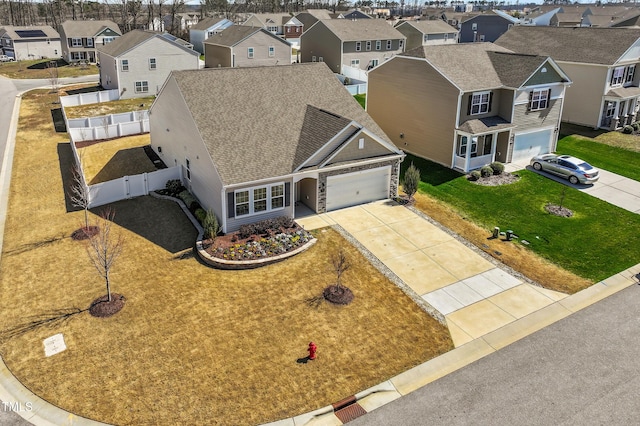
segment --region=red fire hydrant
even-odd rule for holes
[[[309,359],[312,360],[316,359],[317,346],[316,345],[314,342],[310,342],[309,345],[308,349],[309,355]]]

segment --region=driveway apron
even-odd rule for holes
[[[436,225],[408,209],[390,200],[383,200],[295,220],[309,230],[337,224],[350,234],[366,249],[385,265],[413,291],[444,316],[456,347],[460,346],[554,303],[568,295],[529,284],[508,273]]]

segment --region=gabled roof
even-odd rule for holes
[[[616,28],[564,27],[524,26],[514,26],[496,40],[495,44],[499,45],[516,52],[549,56],[558,61],[612,65],[640,38],[640,29]]]
[[[502,13],[499,14],[494,11],[485,11],[480,13],[475,13],[462,21],[463,24],[481,17],[488,17],[494,20],[501,19],[508,22],[513,23],[517,23],[519,19],[509,16],[508,14]]]
[[[161,33],[148,30],[133,30],[117,38],[113,41],[103,46],[98,46],[98,51],[102,52],[112,57],[117,57],[126,53],[138,46],[153,38],[157,38],[182,49],[191,52],[198,53],[188,48],[177,40],[184,41],[179,39],[173,40],[169,37],[166,37]]]
[[[343,41],[382,40],[395,39],[405,39],[405,36],[382,19],[366,19],[353,21],[345,19],[320,20],[315,25],[323,24],[340,39]]]
[[[331,19],[330,13],[328,10],[324,9],[308,9],[299,13],[307,13],[312,16],[319,20],[324,19]]]
[[[611,27],[617,27],[636,28],[640,28],[640,10],[634,14],[631,14],[623,19],[616,21],[611,24]]]
[[[557,13],[555,16],[558,23],[577,23],[581,22],[584,18],[582,14],[580,13],[570,12],[567,12],[563,13]]]
[[[65,34],[68,37],[92,37],[103,31],[104,29],[108,28],[119,34],[122,34],[118,25],[110,20],[67,20],[61,24]]]
[[[463,43],[465,44],[424,46],[412,50],[401,55],[426,59],[429,63],[461,90],[465,92],[491,89],[503,87],[518,88],[522,86],[542,64],[547,61],[548,57],[519,54],[514,53],[506,49],[491,43]]]
[[[459,31],[454,27],[453,27],[442,20],[430,20],[410,21],[406,21],[396,26],[397,29],[401,25],[409,25],[415,28],[423,34],[433,34],[452,33],[456,33]]]
[[[226,18],[221,18],[209,17],[199,21],[197,24],[193,25],[190,29],[195,30],[206,30],[221,22],[222,21],[226,20]]]
[[[291,174],[308,156],[323,147],[346,123],[356,122],[371,134],[399,152],[380,128],[349,93],[324,63],[305,63],[272,67],[220,68],[186,71],[172,71],[168,84],[174,79],[222,180],[225,185],[237,184]]]
[[[203,43],[208,44],[213,44],[230,47],[235,45],[257,33],[262,32],[283,43],[289,44],[287,41],[273,34],[262,27],[257,27],[233,25],[223,31],[210,37]]]
[[[53,39],[59,39],[60,37],[59,33],[50,26],[46,25],[42,26],[8,26],[0,26],[0,36],[6,36],[15,41],[23,40],[46,39],[46,38]]]
[[[274,14],[267,13],[257,13],[251,15],[247,18],[247,22],[252,16],[256,18],[265,26],[270,24],[274,24],[278,26],[282,26],[294,17],[286,13],[272,13]],[[247,25],[244,22],[243,25]]]

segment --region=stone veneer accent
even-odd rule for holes
[[[391,165],[391,172],[390,187],[388,196],[391,198],[397,197],[399,184],[400,160],[389,160],[381,162],[357,166],[328,172],[320,173],[318,180],[318,198],[317,213],[326,213],[326,187],[327,177],[365,170],[367,170]]]

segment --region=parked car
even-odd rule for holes
[[[15,59],[6,55],[0,55],[0,62],[10,62],[15,61]]]
[[[538,171],[542,170],[568,179],[571,184],[591,184],[596,182],[599,178],[599,170],[595,168],[588,163],[575,157],[567,155],[545,154],[534,157],[530,163],[533,168]]]

